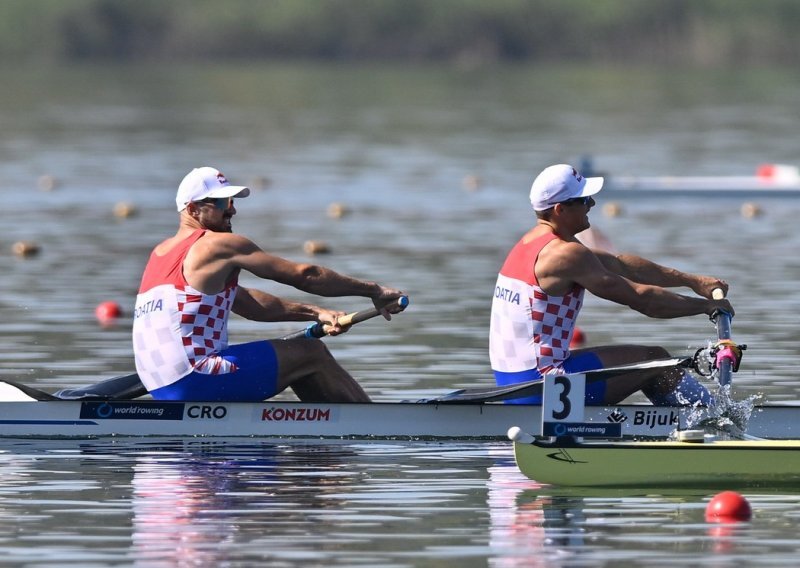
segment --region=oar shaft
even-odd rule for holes
[[[731,347],[723,347],[717,353],[716,362],[718,369],[718,381],[721,386],[726,386],[731,384],[732,380],[733,365],[732,354],[729,353]],[[724,311],[717,315],[716,323],[718,332],[718,339],[721,340],[725,339],[729,340],[731,336],[730,329],[730,315]]]
[[[321,338],[326,336],[329,332],[331,326],[319,322],[311,324],[306,328],[282,337],[280,339]],[[339,324],[345,326],[354,325],[381,315],[381,310],[374,307],[360,311],[347,314],[338,319]],[[402,296],[395,302],[390,304],[385,307],[391,309],[399,307],[401,310],[406,308],[409,303],[408,296]]]
[[[720,350],[717,357],[716,362],[718,370],[718,381],[722,387],[730,384],[732,380],[733,361],[726,351]],[[729,313],[721,310],[716,314],[714,320],[719,341],[731,339],[731,317]],[[720,299],[724,298],[724,293],[719,287],[712,292],[713,299]]]
[[[460,389],[435,398],[417,400],[416,402],[433,404],[446,403],[478,403],[517,399],[542,394],[543,378],[538,378],[532,380],[505,386],[500,386],[485,388]],[[579,374],[585,374],[588,383],[612,380],[624,377],[628,373],[647,369],[677,367],[687,367],[692,363],[690,358],[674,358],[672,359],[655,360],[609,368],[584,371]]]

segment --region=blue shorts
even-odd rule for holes
[[[264,340],[255,342],[233,345],[218,354],[238,367],[235,372],[215,375],[193,372],[174,383],[150,392],[153,398],[159,400],[233,402],[239,401],[254,402],[263,401],[277,394],[278,362],[274,348],[269,341]]]
[[[603,364],[597,355],[589,352],[571,356],[561,365],[567,373],[575,373],[603,368]],[[494,371],[497,386],[505,386],[540,379],[542,375],[535,369],[518,372],[506,372]],[[606,386],[605,381],[596,381],[591,383],[586,382],[585,401],[587,405],[604,405]],[[528,397],[506,400],[505,404],[535,404],[539,405],[543,402],[541,394]]]

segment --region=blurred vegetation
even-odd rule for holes
[[[623,61],[664,64],[677,63],[705,66],[751,64],[791,64],[797,62],[800,50],[796,32],[800,23],[800,1],[794,0],[1,0],[0,5],[0,56],[4,62],[101,60],[305,59],[344,60],[451,61],[476,64],[495,61]]]

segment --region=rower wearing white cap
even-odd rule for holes
[[[301,400],[313,402],[369,402],[369,396],[338,363],[320,340],[311,339],[266,340],[229,346],[227,325],[230,312],[255,321],[317,321],[330,326],[330,336],[347,330],[336,321],[345,313],[310,304],[294,302],[237,283],[241,270],[260,278],[279,282],[319,296],[362,296],[371,298],[386,318],[402,308],[386,307],[403,295],[400,291],[343,275],[318,265],[293,262],[265,252],[252,241],[232,232],[232,218],[236,213],[233,200],[248,197],[250,188],[231,185],[220,171],[210,166],[193,169],[181,182],[175,198],[180,221],[177,233],[158,244],[151,254],[137,295],[133,327],[133,342],[137,372],[143,384],[155,399],[219,401],[261,401],[291,387]]]
[[[733,315],[733,309],[728,300],[714,300],[711,295],[717,287],[727,292],[728,284],[718,278],[685,273],[630,254],[617,255],[585,247],[575,236],[590,227],[588,213],[595,204],[594,196],[603,188],[602,177],[586,178],[570,165],[560,164],[545,168],[533,182],[529,196],[538,222],[510,251],[498,275],[492,304],[490,328],[490,360],[497,384],[503,386],[533,380],[550,370],[571,373],[630,364],[669,357],[666,349],[656,346],[634,345],[601,346],[570,350],[570,343],[586,290],[597,296],[631,308],[653,318],[672,318],[712,313],[721,309]],[[586,404],[615,404],[640,389],[656,405],[707,404],[712,400],[709,392],[690,374],[676,367],[637,370],[608,381],[587,383]],[[673,287],[690,288],[697,296],[683,295],[666,290]],[[541,403],[540,396],[512,401],[518,403]]]

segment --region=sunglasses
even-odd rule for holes
[[[584,206],[596,203],[591,196],[585,196],[581,197],[571,198],[559,203],[569,205],[567,204],[572,204],[579,203],[584,205]]]
[[[221,198],[206,198],[198,201],[195,203],[213,204],[215,208],[222,210],[226,210],[234,206],[234,197],[223,197]]]

